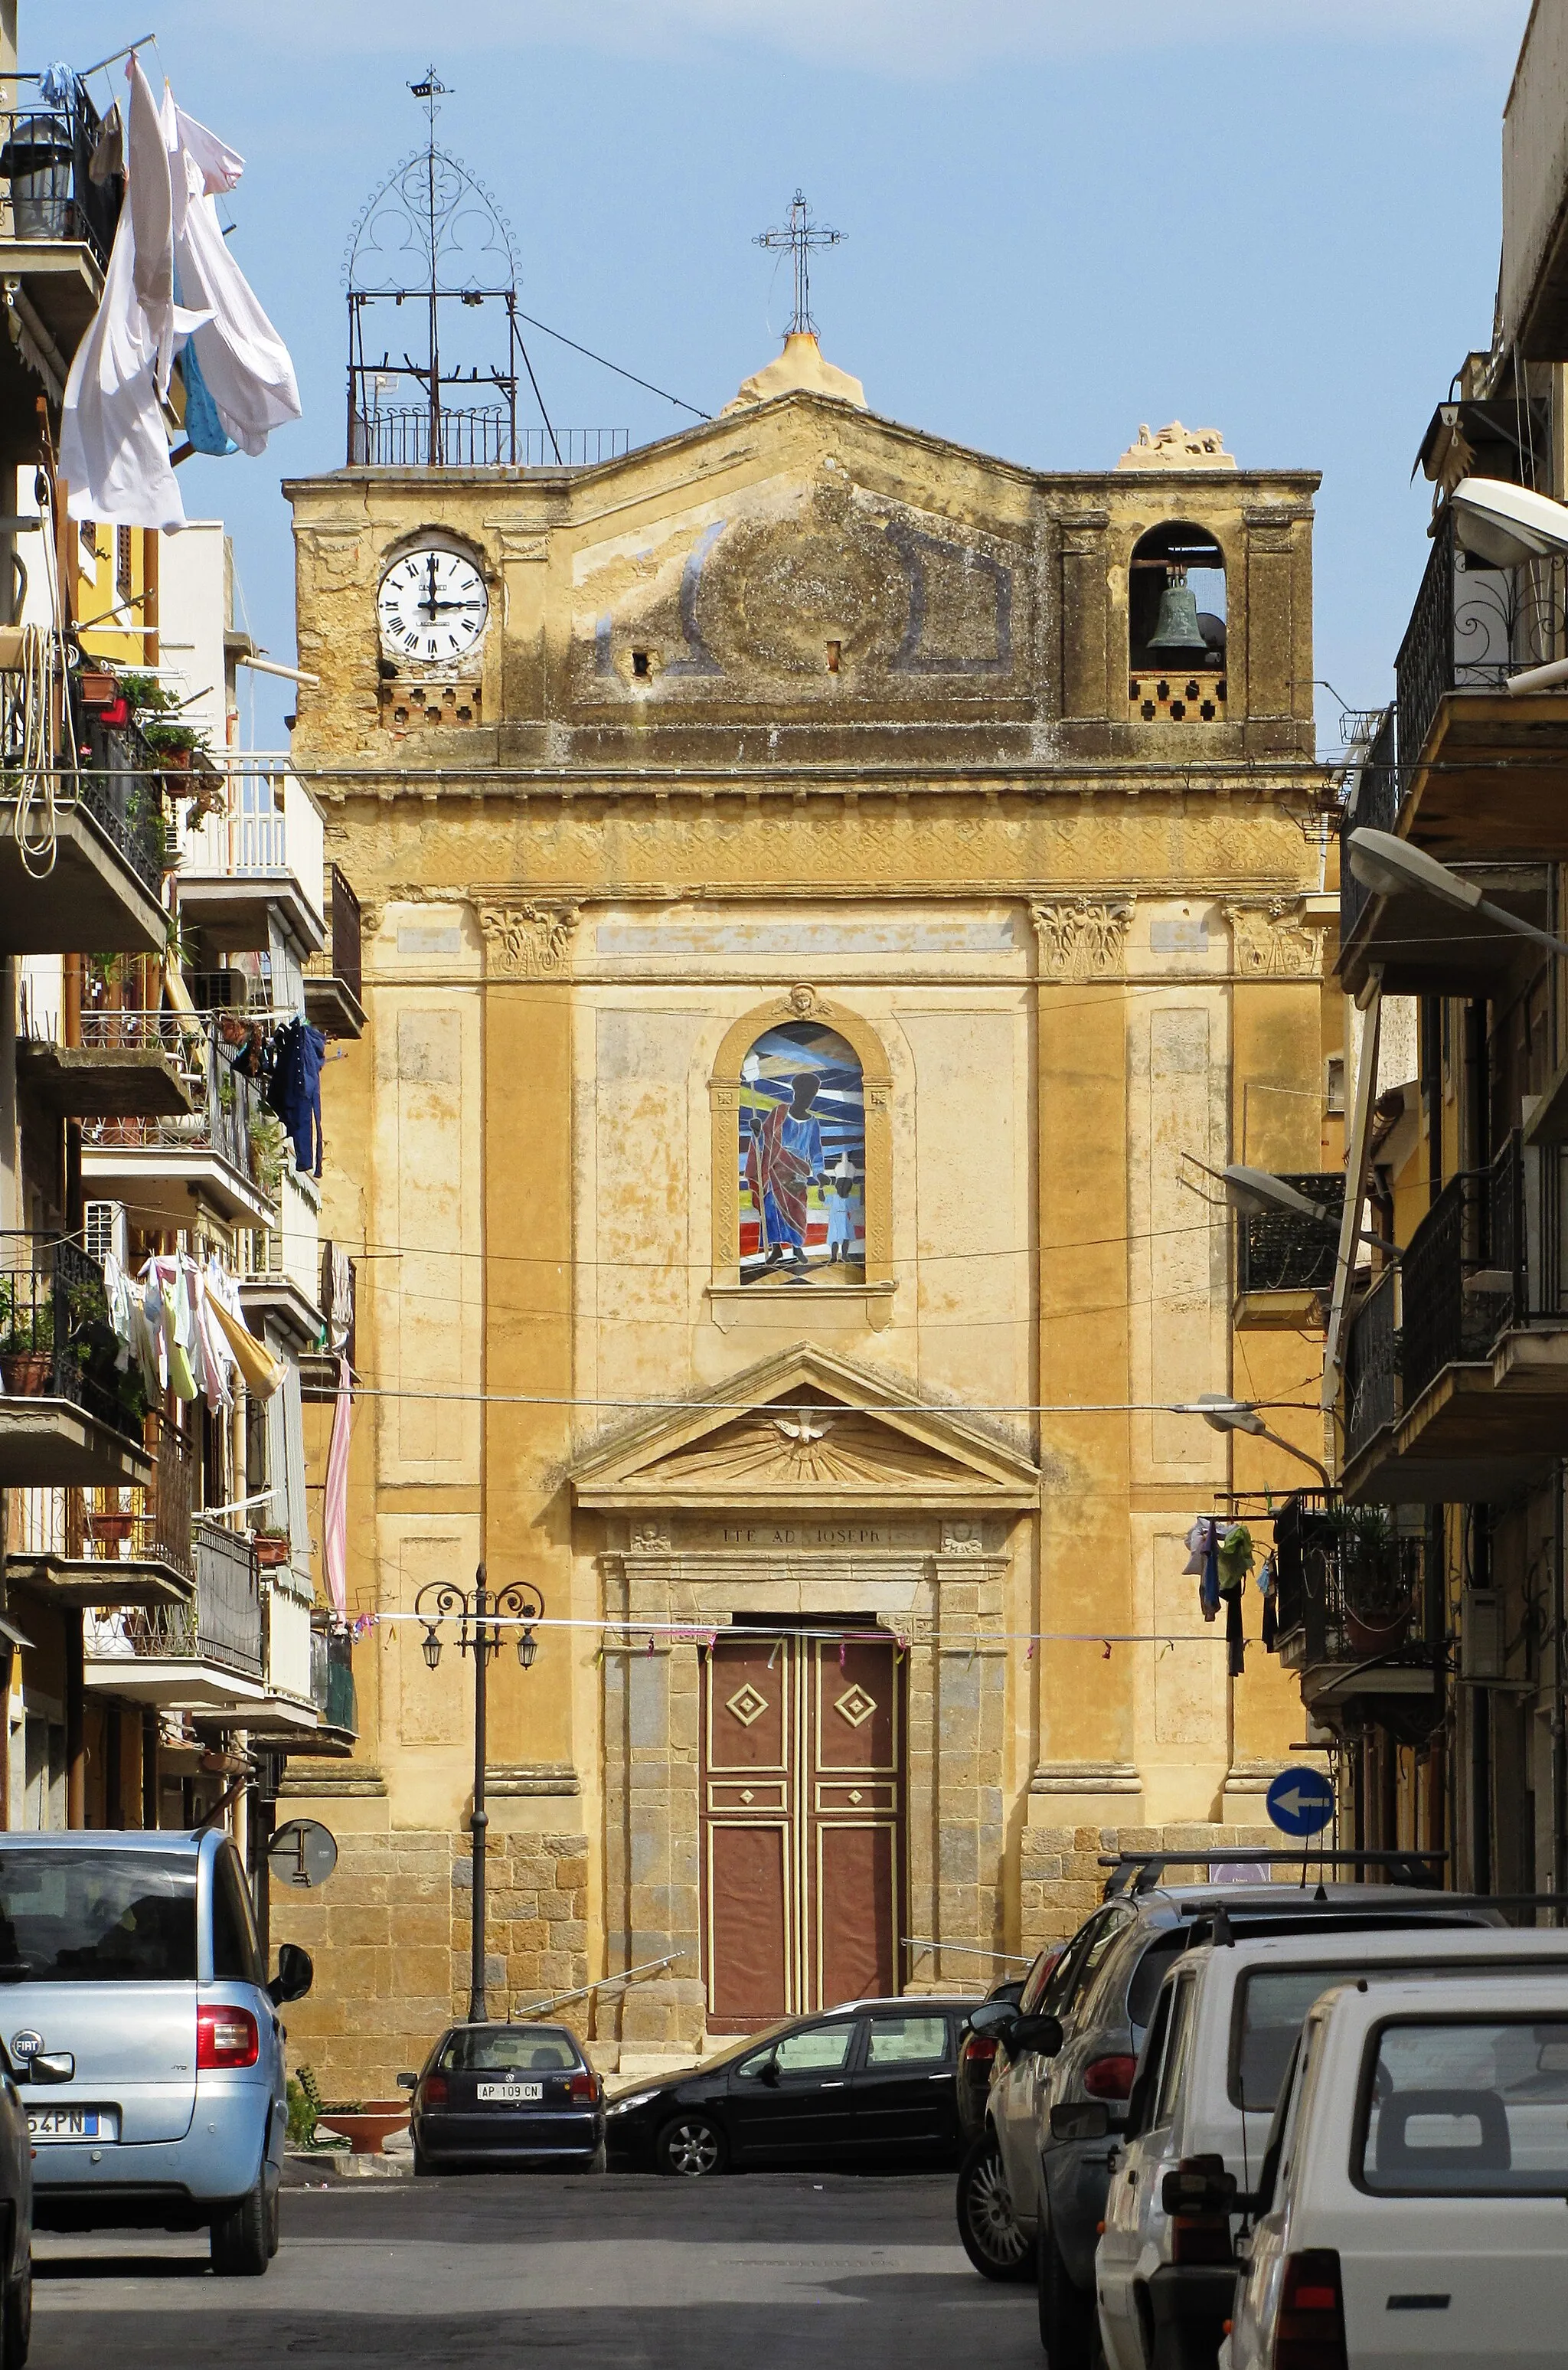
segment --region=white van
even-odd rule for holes
[[[1113,2171],[1094,2268],[1100,2330],[1109,2370],[1209,2370],[1233,2308],[1238,2265],[1233,2233],[1241,2207],[1225,2202],[1256,2188],[1276,2103],[1307,2013],[1323,1992],[1351,1977],[1372,1980],[1377,1993],[1417,1973],[1445,1968],[1453,1982],[1486,1968],[1568,1982],[1568,1933],[1489,1928],[1305,1933],[1201,1946],[1184,1954],[1167,1974],[1154,2006],[1129,2103],[1127,2134]]]
[[[1545,1973],[1341,1985],[1308,2015],[1230,2334],[1221,2350],[1222,2370],[1440,2370],[1444,2364],[1497,2363],[1512,2370],[1555,2370],[1568,2345],[1568,1974]]]

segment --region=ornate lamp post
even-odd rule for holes
[[[468,2016],[470,2022],[486,2021],[485,1852],[486,1848],[486,1683],[488,1661],[500,1651],[502,1619],[522,1622],[517,1637],[518,1662],[525,1671],[532,1666],[538,1648],[532,1625],[544,1616],[544,1598],[531,1583],[509,1583],[492,1593],[486,1585],[486,1565],[480,1564],[471,1593],[447,1582],[431,1582],[418,1593],[413,1610],[425,1627],[423,1655],[430,1670],[438,1668],[442,1647],[438,1627],[443,1619],[457,1619],[459,1651],[473,1654],[475,1665],[475,1758],[472,1814],[469,1822],[472,1840],[471,1984]]]

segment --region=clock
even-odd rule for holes
[[[383,651],[404,664],[446,671],[472,652],[481,639],[487,620],[488,598],[482,572],[472,559],[444,547],[428,546],[404,555],[383,575],[377,593],[377,615]]]

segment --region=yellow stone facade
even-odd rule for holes
[[[293,484],[302,690],[294,751],[364,906],[366,1034],[326,1075],[327,1231],[357,1259],[359,1399],[350,1498],[350,1611],[383,1616],[355,1650],[362,1739],[349,1765],[292,1764],[290,1809],[324,1817],[344,1840],[344,1874],[310,1904],[276,1898],[273,1928],[316,1950],[318,1985],[290,2023],[329,2091],[376,2091],[465,1999],[470,1671],[453,1651],[428,1672],[407,1609],[429,1579],[534,1582],[551,1619],[532,1673],[505,1653],[491,1674],[492,1976],[512,2008],[668,1956],[670,1966],[581,2011],[606,2054],[689,2050],[709,2013],[699,1742],[704,1638],[745,1622],[872,1619],[897,1639],[905,1706],[898,1973],[914,1988],[966,1981],[1072,1924],[1116,1835],[1247,1838],[1302,1720],[1289,1680],[1253,1643],[1238,1684],[1183,1571],[1185,1529],[1219,1490],[1289,1486],[1300,1468],[1171,1409],[1206,1390],[1311,1403],[1322,1343],[1307,1323],[1235,1329],[1230,1225],[1196,1188],[1230,1158],[1288,1171],[1338,1163],[1324,1099],[1322,835],[1311,742],[1311,474],[1191,466],[1056,476],[1015,467],[894,424],[808,383],[595,468],[346,470]],[[864,1084],[863,1259],[837,1273],[744,1275],[737,1110],[759,1034],[799,1020],[852,1047]],[[1174,521],[1196,524],[1225,555],[1227,647],[1214,717],[1129,703],[1127,588],[1140,539]],[[474,559],[489,601],[483,639],[449,677],[380,647],[375,593],[389,565],[431,545]],[[803,1439],[770,1411],[821,1410]]]

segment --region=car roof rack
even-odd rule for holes
[[[1245,1847],[1205,1847],[1200,1846],[1148,1852],[1121,1851],[1099,1856],[1098,1866],[1112,1870],[1104,1893],[1106,1900],[1127,1894],[1135,1897],[1159,1886],[1168,1867],[1253,1866],[1285,1866],[1322,1871],[1341,1868],[1385,1870],[1413,1889],[1440,1890],[1442,1870],[1450,1857],[1446,1851],[1411,1848],[1390,1850],[1256,1849]]]

